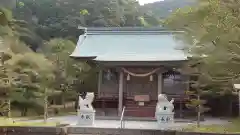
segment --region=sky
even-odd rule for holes
[[[149,3],[152,3],[158,1],[164,1],[162,0],[138,0],[141,6],[142,5]]]

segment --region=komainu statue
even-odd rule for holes
[[[92,92],[87,92],[85,99],[83,99],[80,95],[79,97],[79,101],[78,102],[80,111],[94,111],[93,106],[92,108],[92,103],[94,99],[94,93]]]
[[[94,125],[95,117],[95,111],[92,105],[92,103],[94,99],[94,93],[92,92],[87,92],[86,97],[85,95],[85,99],[83,99],[80,95],[79,98],[78,105],[79,103],[78,115],[78,121],[77,125],[87,125],[91,126]]]
[[[158,102],[156,106],[156,110],[155,115],[156,118],[158,123],[161,124],[166,123],[164,124],[169,123],[175,122],[174,121],[174,114],[173,109],[174,111],[174,104],[173,106],[174,99],[173,99],[170,101],[168,101],[167,96],[164,94],[159,94],[158,97]]]
[[[158,97],[158,102],[156,108],[156,112],[173,112],[174,108],[173,101],[174,103],[174,99],[173,99],[170,101],[168,101],[167,96],[164,94],[159,94]]]

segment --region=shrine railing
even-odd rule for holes
[[[119,95],[119,93],[113,92],[99,92],[101,93],[96,93],[96,97],[100,99],[102,98],[107,99],[118,99]],[[174,98],[176,100],[184,100],[188,99],[188,96],[184,94],[174,94],[170,93],[172,94],[166,93],[162,93],[165,94],[166,94],[169,99]],[[123,98],[125,99],[129,99],[134,100],[134,97],[132,97],[126,93],[123,93]],[[152,100],[157,100],[157,96],[156,95],[156,99],[149,99]],[[137,95],[139,94],[134,94]]]
[[[101,93],[96,93],[96,97],[99,98],[103,98],[116,99],[119,97],[119,93],[111,92],[99,92]],[[123,97],[125,98],[127,96],[126,93],[123,93]]]
[[[169,99],[174,98],[176,100],[184,100],[188,99],[188,96],[184,94],[166,94],[168,98]]]

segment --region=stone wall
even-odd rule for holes
[[[95,128],[91,128],[71,127],[66,127],[62,128],[54,127],[0,127],[0,135],[227,135],[227,134],[223,134],[215,133],[217,134],[211,133],[203,133],[183,132],[167,130],[165,131],[157,130],[147,130],[141,129],[143,130],[135,129],[115,129]],[[228,134],[229,135],[240,135],[240,134]]]
[[[52,127],[0,127],[0,135],[65,135],[66,131],[62,128]]]
[[[160,130],[156,130],[132,129],[114,129],[96,128],[89,128],[73,127],[69,127],[67,131],[67,134],[70,135],[225,135],[227,134],[211,133],[201,133],[187,132],[183,132],[171,130],[163,130],[165,131]],[[240,135],[240,134],[228,134],[231,135]]]

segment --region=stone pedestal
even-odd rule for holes
[[[82,126],[80,125],[85,126],[93,126],[94,125],[95,117],[95,110],[91,111],[87,110],[88,111],[84,110],[80,111],[82,110],[78,111],[78,120],[77,125]]]
[[[174,112],[159,112],[155,114],[156,116],[156,117],[158,124],[162,124],[167,123],[165,124],[169,123],[173,123],[174,121]]]

